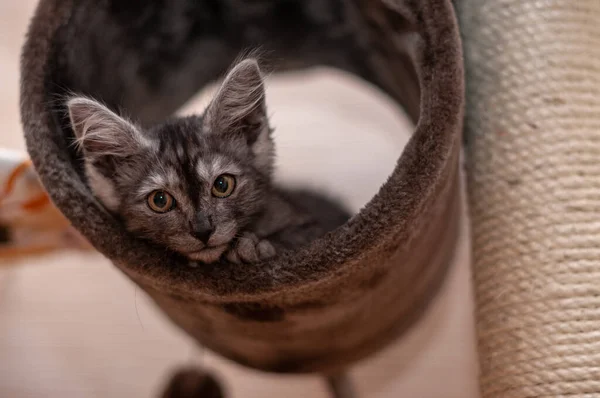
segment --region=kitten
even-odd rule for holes
[[[266,112],[264,83],[256,60],[246,59],[237,64],[228,74],[204,115],[176,118],[148,129],[143,129],[94,100],[83,97],[72,97],[67,102],[71,125],[84,160],[86,177],[93,193],[108,210],[121,218],[128,230],[155,243],[180,253],[195,261],[213,263],[224,257],[233,263],[255,263],[272,257],[280,250],[297,248],[347,221],[348,214],[335,203],[307,192],[288,192],[274,187],[272,181],[274,146]]]

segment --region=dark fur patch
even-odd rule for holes
[[[302,302],[296,303],[290,307],[288,308],[291,310],[299,310],[297,311],[308,310],[317,309],[327,307],[327,306],[332,304],[331,302],[327,302],[319,300],[308,300]]]
[[[374,270],[372,274],[360,283],[360,287],[364,289],[365,290],[369,291],[375,288],[381,283],[388,273],[386,270]]]
[[[317,363],[323,360],[324,356],[330,355],[333,353],[329,352],[323,356],[322,354],[318,355],[308,354],[283,356],[277,361],[269,365],[268,371],[276,373],[304,373],[307,369],[307,364],[313,363]]]
[[[235,303],[227,303],[222,305],[223,309],[230,314],[242,319],[260,322],[274,322],[281,321],[285,318],[285,313],[284,309],[276,306],[271,306],[258,303],[246,302],[239,302]]]
[[[293,360],[283,360],[279,361],[275,364],[272,365],[268,370],[275,373],[292,373],[301,372],[303,365],[303,361]]]

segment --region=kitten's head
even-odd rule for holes
[[[235,66],[228,75],[204,115],[174,119],[150,129],[144,130],[95,101],[80,97],[71,98],[67,103],[72,126],[85,162],[85,171],[92,191],[108,210],[121,216],[128,229],[156,243],[166,246],[195,260],[211,263],[219,258],[233,238],[259,215],[265,206],[265,197],[270,183],[274,149],[266,114],[264,88],[261,73],[255,60],[245,60]]]

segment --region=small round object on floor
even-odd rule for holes
[[[161,397],[164,398],[224,398],[225,396],[218,380],[213,376],[197,368],[185,368],[177,371],[171,378]]]

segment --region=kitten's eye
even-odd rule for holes
[[[213,184],[212,190],[212,194],[216,197],[221,198],[225,198],[231,195],[235,187],[235,179],[232,175],[225,174],[218,176],[215,180]]]
[[[158,190],[153,192],[148,196],[147,201],[150,209],[158,213],[165,213],[171,210],[175,207],[175,199],[168,193],[164,191]]]

